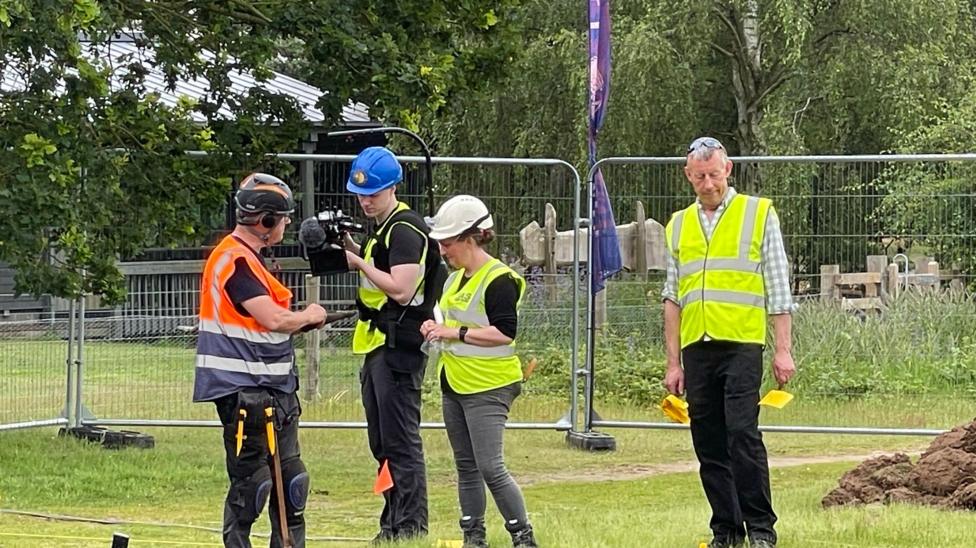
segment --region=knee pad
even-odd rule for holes
[[[298,459],[295,459],[282,463],[282,475],[284,483],[285,498],[286,508],[289,514],[297,516],[302,514],[306,505],[309,491],[310,481],[309,475],[302,461]]]
[[[235,480],[231,486],[230,502],[235,511],[237,521],[241,523],[253,523],[262,512],[269,498],[272,487],[272,482],[270,471],[266,468],[261,468],[252,475],[244,479]]]

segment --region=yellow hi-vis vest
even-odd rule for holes
[[[678,274],[678,303],[681,309],[680,340],[682,349],[706,336],[715,340],[766,344],[766,330],[765,289],[761,261],[761,248],[771,200],[738,194],[732,199],[717,222],[710,241],[706,239],[700,221],[697,203],[675,213],[666,228],[666,239],[669,250],[676,259]]]
[[[515,352],[515,343],[492,347],[482,347],[451,340],[442,351],[438,363],[438,378],[443,370],[452,389],[461,394],[477,393],[509,385],[522,380],[521,362]],[[516,307],[520,305],[525,289],[524,279],[497,259],[490,259],[460,288],[464,270],[460,269],[452,273],[446,281],[439,305],[444,315],[444,325],[451,328],[466,326],[470,328],[489,327],[485,303],[485,293],[489,284],[501,275],[509,274],[515,279],[519,287],[519,297]]]
[[[380,239],[388,250],[393,227],[397,225],[403,225],[415,230],[423,236],[425,244],[420,261],[420,270],[418,284],[423,284],[427,251],[427,236],[414,226],[406,221],[398,221],[388,224],[398,212],[410,209],[407,204],[400,202],[384,224],[378,227],[374,233],[364,245],[363,259],[370,265],[374,264],[373,249]],[[353,335],[352,348],[354,354],[366,354],[385,344],[385,335],[373,322],[360,319],[356,324]],[[364,273],[360,271],[357,295],[360,301],[367,307],[378,312],[386,303],[388,298],[385,292],[373,284]],[[408,306],[418,306],[423,304],[424,290],[421,286]]]

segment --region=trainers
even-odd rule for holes
[[[766,539],[750,539],[750,548],[776,548],[776,542]]]

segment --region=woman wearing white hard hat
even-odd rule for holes
[[[484,203],[476,197],[460,194],[445,202],[431,221],[430,237],[438,241],[442,255],[455,270],[446,281],[439,305],[444,317],[443,325],[431,320],[422,324],[421,331],[426,340],[444,342],[437,367],[442,391],[443,415],[456,463],[464,548],[488,547],[484,520],[486,507],[485,484],[490,491],[512,537],[514,547],[537,547],[521,491],[503,462],[503,433],[511,405],[521,391],[522,370],[515,348],[519,305],[525,290],[525,280],[483,248],[494,238],[492,217]]]

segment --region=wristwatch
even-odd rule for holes
[[[468,326],[463,326],[459,328],[458,337],[459,341],[463,343],[464,341],[465,343],[465,337],[468,331]]]

